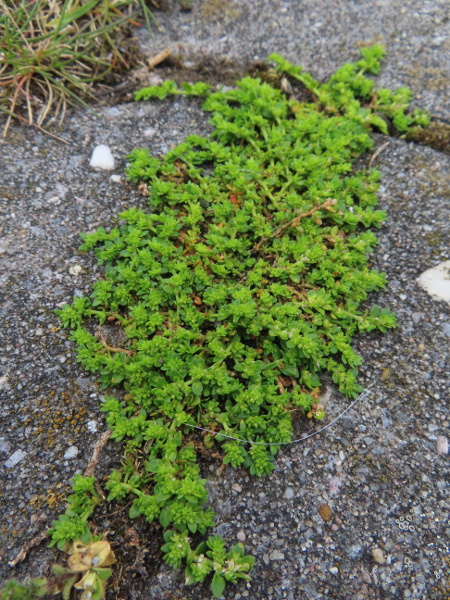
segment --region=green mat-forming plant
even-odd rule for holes
[[[295,91],[292,97],[257,78],[244,77],[233,90],[215,93],[202,83],[180,87],[171,81],[136,93],[137,101],[178,94],[204,96],[214,130],[210,137],[191,136],[160,159],[143,149],[132,151],[127,176],[148,190],[149,211],[131,208],[120,214],[118,227],[83,235],[82,251],[95,250],[98,261],[104,265],[104,277],[95,283],[91,298],[77,298],[57,312],[78,346],[78,360],[88,370],[99,374],[103,388],[123,387],[124,397],[106,397],[102,407],[114,439],[123,443],[125,457],[121,468],[112,473],[107,480],[108,501],[131,502],[130,519],[143,515],[148,522],[158,521],[164,531],[163,560],[177,568],[184,564],[187,585],[212,577],[212,594],[219,598],[227,583],[246,578],[254,562],[240,543],[228,551],[219,535],[192,547],[192,534],[204,534],[215,524],[195,452],[199,445],[221,447],[224,463],[244,467],[259,476],[270,473],[280,444],[292,441],[294,412],[304,412],[310,418],[323,419],[324,411],[318,400],[321,372],[329,372],[341,392],[354,398],[362,389],[357,382],[357,368],[362,362],[351,346],[353,335],[374,330],[385,331],[395,324],[395,316],[386,308],[360,309],[370,292],[385,286],[385,275],[367,267],[368,256],[377,242],[370,228],[380,226],[386,215],[376,208],[379,172],[371,169],[354,170],[354,160],[372,149],[371,129],[386,133],[390,122],[400,132],[415,124],[426,124],[429,118],[419,110],[408,114],[410,90],[376,90],[365,72],[378,73],[384,50],[379,46],[362,49],[363,59],[343,66],[323,85],[276,54],[269,57],[280,77],[288,77]],[[52,524],[52,543],[62,547],[77,538],[89,543],[88,519],[100,499],[90,478],[77,477],[67,513]],[[310,103],[295,100],[296,85],[310,95]],[[113,345],[111,328],[125,341]],[[192,426],[210,430],[201,436]]]

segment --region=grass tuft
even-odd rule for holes
[[[68,105],[79,103],[85,106],[88,98],[93,97],[92,90],[93,85],[121,66],[128,66],[119,46],[126,24],[137,24],[133,19],[143,15],[147,26],[150,30],[152,15],[144,0],[69,0],[63,2],[56,0],[0,0],[0,110],[8,115],[3,134],[5,138],[12,118],[16,117],[40,128],[50,114],[52,121],[63,121]],[[23,107],[27,118],[20,113]]]

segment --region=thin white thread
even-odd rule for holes
[[[263,442],[257,442],[234,437],[221,432],[217,432],[187,423],[182,424],[184,425],[216,435],[219,435],[226,438],[250,444],[257,445],[271,446],[278,445],[286,445],[295,444],[305,440],[314,436],[329,428],[336,422],[343,417],[345,413],[349,411],[359,400],[370,393],[372,388],[370,387],[361,394],[337,417],[328,424],[320,429],[302,438],[289,442],[273,442],[269,443]]]

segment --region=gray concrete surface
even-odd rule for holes
[[[450,320],[448,304],[430,298],[415,282],[421,272],[449,258],[450,156],[422,146],[377,135],[376,144],[391,143],[376,160],[383,176],[379,202],[389,215],[378,236],[381,243],[372,256],[373,265],[387,273],[389,286],[370,301],[396,310],[399,326],[385,335],[372,334],[355,340],[365,362],[360,374],[363,386],[371,386],[372,393],[327,432],[280,452],[273,475],[258,479],[228,468],[218,477],[215,465],[205,466],[218,531],[232,544],[245,537],[246,550],[257,557],[252,583],[228,587],[225,599],[274,600],[332,599],[351,600],[412,598],[441,600],[449,595],[448,454],[437,453],[437,438],[449,436],[449,352]],[[44,528],[61,511],[70,476],[85,468],[98,435],[104,430],[97,383],[76,364],[74,350],[53,312],[58,304],[88,290],[100,272],[91,257],[77,254],[79,232],[110,225],[115,215],[128,205],[146,205],[135,186],[88,168],[93,147],[101,142],[111,146],[116,162],[115,174],[122,175],[127,153],[137,146],[149,147],[157,156],[189,134],[209,131],[197,100],[172,99],[162,103],[124,104],[99,109],[99,119],[83,110],[72,112],[59,135],[69,143],[64,144],[29,128],[13,125],[9,139],[1,142],[0,199],[0,271],[2,326],[0,389],[0,579],[46,571],[57,554],[42,545],[14,570],[7,566],[23,544]],[[210,0],[195,3],[192,13],[180,13],[176,4],[168,14],[158,14],[159,28],[144,45],[144,32],[137,34],[150,57],[167,46],[192,68],[223,57],[240,68],[277,51],[322,79],[346,61],[357,59],[359,42],[384,41],[389,53],[376,85],[391,87],[410,85],[416,93],[416,103],[442,119],[450,118],[449,3],[436,1],[251,1],[236,3]],[[114,506],[95,517],[96,526],[107,529],[123,561],[123,573],[109,589],[108,598],[151,600],[210,599],[207,585],[184,588],[182,575],[160,564],[158,528],[134,521],[141,547],[130,546],[125,532],[129,525]],[[325,399],[329,419],[335,418],[348,403],[329,383]],[[115,445],[107,445],[98,474],[105,474],[120,457]],[[18,449],[27,453],[17,465],[8,468],[3,465]],[[331,508],[332,518],[326,522],[318,511],[324,503]],[[74,445],[78,456],[65,461],[64,453]],[[380,550],[386,562],[378,564],[372,551]],[[90,421],[97,422],[97,434],[87,429]],[[78,276],[69,271],[76,265],[83,268]]]

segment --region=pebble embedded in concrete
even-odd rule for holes
[[[437,442],[437,450],[438,454],[448,454],[449,450],[448,440],[443,436],[439,436]]]
[[[11,468],[18,464],[27,454],[28,453],[20,449],[16,451],[15,451],[3,465],[7,468]]]
[[[81,266],[79,265],[74,265],[69,268],[69,273],[74,276],[76,277],[77,276],[81,274],[83,270]]]
[[[241,542],[245,542],[246,538],[246,535],[244,531],[239,531],[236,536],[239,541]]]
[[[94,148],[90,162],[90,167],[106,170],[113,170],[115,166],[115,162],[114,158],[110,149],[107,145],[101,144]]]
[[[289,487],[285,489],[285,498],[289,500],[293,498],[294,498],[295,493],[293,488]]]
[[[381,549],[377,548],[376,548],[372,550],[372,555],[375,561],[379,564],[385,564],[386,562],[386,558],[383,553]]]
[[[427,270],[420,275],[417,281],[422,288],[430,295],[434,298],[444,301],[450,304],[450,260],[447,260],[430,269]]]
[[[96,421],[94,420],[90,420],[87,424],[87,426],[88,430],[92,433],[96,433],[97,432],[97,428],[98,426]]]
[[[76,446],[72,446],[68,448],[64,455],[64,460],[69,460],[74,458],[78,455],[79,451],[77,447]]]

